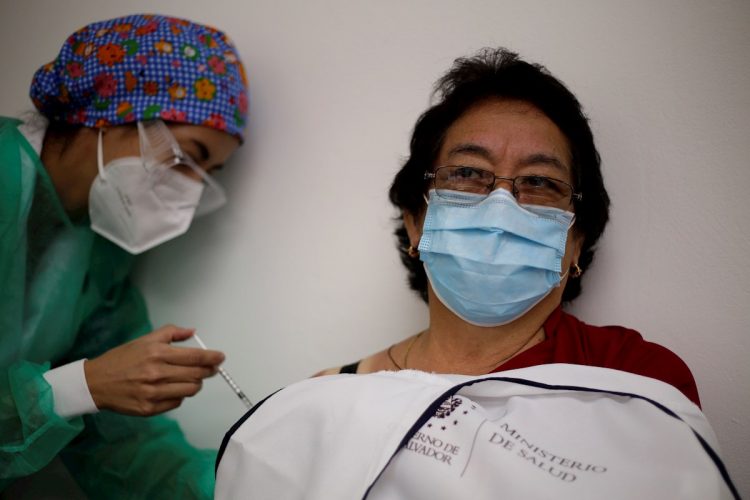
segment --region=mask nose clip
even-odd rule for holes
[[[494,192],[501,189],[505,191],[515,198],[517,199],[517,191],[515,187],[515,183],[513,178],[497,176],[496,175],[494,183],[492,187],[492,192]]]

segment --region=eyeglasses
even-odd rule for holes
[[[425,180],[432,180],[437,195],[446,198],[450,191],[476,194],[483,196],[467,198],[467,203],[477,203],[487,197],[496,188],[497,180],[511,182],[511,192],[520,204],[549,206],[564,209],[568,207],[573,200],[581,201],[582,193],[576,193],[571,185],[561,180],[539,175],[524,175],[511,178],[499,176],[490,171],[475,167],[456,165],[438,167],[434,172],[426,172],[424,176]]]
[[[163,178],[166,171],[171,170],[202,184],[203,188],[199,203],[196,208],[196,216],[207,214],[217,209],[226,203],[226,195],[224,189],[201,168],[189,155],[185,154],[165,123],[160,119],[138,122],[139,135],[141,150],[141,155],[145,163],[145,167],[151,172],[155,189]]]

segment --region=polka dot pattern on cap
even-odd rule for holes
[[[248,112],[248,99],[246,75],[236,49],[225,34],[213,28],[173,17],[139,14],[93,23],[82,28],[67,39],[56,59],[40,68],[34,75],[30,91],[32,100],[39,111],[52,120],[92,127],[101,127],[157,118],[167,121],[207,126],[227,132],[241,139]]]

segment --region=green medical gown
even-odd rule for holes
[[[165,417],[130,417],[107,411],[66,420],[55,415],[52,391],[42,374],[52,367],[83,358],[91,358],[151,330],[143,298],[128,278],[133,256],[92,232],[87,224],[73,223],[66,214],[39,157],[17,129],[19,121],[0,117],[0,492],[17,478],[36,472],[58,455],[81,487],[92,498],[211,498],[213,493],[215,450],[196,450],[186,442],[176,423]]]

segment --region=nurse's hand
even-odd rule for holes
[[[193,335],[194,330],[168,325],[137,339],[110,350],[96,358],[85,362],[84,369],[89,390],[97,407],[131,415],[149,416],[161,413],[178,407],[184,398],[195,395],[201,388],[203,379],[215,375],[219,366],[224,360],[224,355],[218,351],[171,346],[171,342],[185,340]]]

